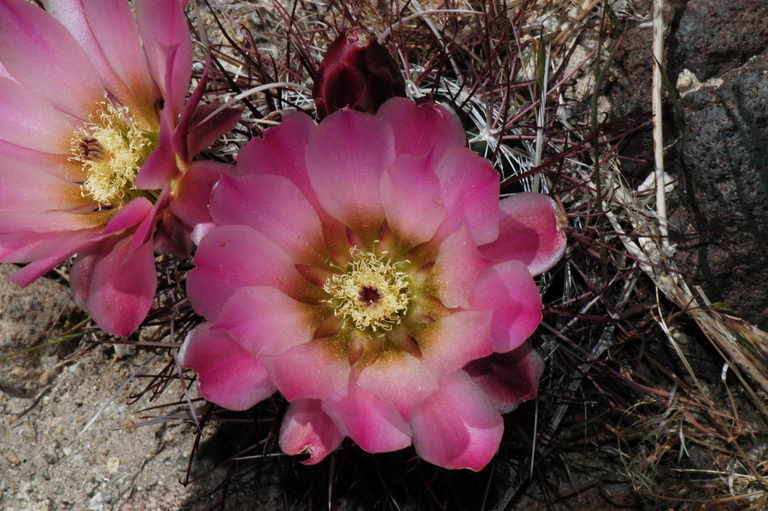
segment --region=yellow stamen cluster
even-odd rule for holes
[[[84,171],[85,179],[81,185],[82,194],[98,202],[100,206],[114,206],[126,201],[135,194],[135,178],[146,158],[157,145],[157,135],[141,128],[126,107],[115,105],[106,98],[89,117],[88,121],[74,133],[70,142],[71,160],[80,163]]]
[[[351,259],[341,273],[335,274],[326,280],[323,289],[331,298],[327,301],[332,307],[335,315],[344,322],[360,330],[390,330],[400,322],[410,303],[409,291],[409,278],[407,274],[397,269],[395,264],[387,257],[353,248],[351,252]]]

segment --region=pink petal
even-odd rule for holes
[[[177,357],[177,362],[180,366],[194,370],[199,376],[199,392],[207,400],[225,408],[233,410],[246,410],[273,394],[275,390],[269,379],[265,368],[259,361],[244,350],[223,331],[211,328],[210,323],[203,323],[194,329],[187,337]]]
[[[315,207],[319,206],[315,193],[310,184],[305,163],[305,153],[311,134],[316,128],[314,122],[305,114],[298,112],[285,115],[280,125],[270,128],[265,131],[262,139],[252,139],[239,153],[237,163],[237,174],[241,175],[258,174],[273,174],[283,176],[291,180]]]
[[[76,128],[76,124],[53,106],[32,92],[24,85],[9,79],[0,78],[0,118],[5,119],[0,125],[0,139],[21,146],[44,152],[69,155],[70,151],[69,143],[73,133]]]
[[[25,161],[25,159],[10,159],[3,161],[0,155],[0,208],[11,210],[43,213],[47,211],[77,211],[88,208],[95,208],[95,202],[83,196],[80,186],[72,183],[50,171],[45,166],[61,164],[52,158],[48,161]]]
[[[435,157],[439,158],[447,148],[457,146],[466,147],[466,136],[460,121],[456,115],[443,106],[428,102],[417,104],[402,97],[396,97],[389,100],[380,107],[377,116],[387,121],[392,127],[395,137],[396,148],[397,154],[404,154],[423,155],[432,152]]]
[[[170,124],[168,115],[160,117],[159,145],[149,155],[144,162],[136,177],[135,184],[136,188],[146,190],[156,190],[161,189],[180,173],[177,164],[176,156],[173,145],[173,128]]]
[[[443,237],[457,229],[463,222],[467,225],[476,244],[480,245],[494,241],[499,235],[499,201],[500,183],[498,174],[486,159],[482,158],[465,148],[454,147],[447,150],[444,156],[436,165],[436,172],[440,180],[447,217],[439,230],[439,236]]]
[[[195,245],[199,245],[205,235],[216,227],[216,224],[212,222],[207,222],[205,223],[197,224],[193,229],[190,236],[192,241]]]
[[[99,101],[104,98],[104,90],[97,72],[83,50],[61,24],[37,6],[22,0],[5,0],[0,5],[0,59],[7,71],[31,93],[49,101],[60,110],[76,118],[85,119]]]
[[[71,182],[81,182],[85,180],[84,172],[81,166],[68,160],[69,155],[52,154],[38,151],[0,140],[0,162],[13,162],[13,166],[5,164],[0,165],[0,173],[7,174],[14,174],[14,165],[24,165],[31,172],[38,172],[52,175]]]
[[[324,399],[336,395],[343,395],[347,393],[350,370],[348,363],[334,352],[334,348],[328,345],[329,339],[320,339],[296,346],[278,355],[261,357],[274,383],[286,399],[290,401],[307,398],[318,399]]]
[[[98,236],[94,230],[90,229],[82,231],[44,232],[18,232],[0,233],[0,262],[13,263],[22,263],[50,257],[53,254],[60,252],[61,248],[74,239],[81,239],[81,236]]]
[[[70,256],[92,242],[95,236],[93,232],[86,230],[71,233],[68,237],[56,236],[59,244],[48,243],[44,242],[36,247],[39,255],[34,261],[10,275],[7,279],[20,286],[25,287],[66,260]],[[14,253],[3,259],[7,262],[18,257],[19,253]]]
[[[378,230],[383,218],[383,213],[379,193],[381,174],[394,160],[395,156],[392,130],[388,124],[370,115],[353,111],[344,110],[336,112],[325,119],[314,132],[306,152],[306,163],[310,181],[324,210],[337,220],[354,230]]]
[[[413,432],[413,440],[416,451],[420,457],[433,464],[450,469],[465,468],[476,471],[482,470],[497,452],[503,433],[503,422],[501,416],[485,394],[470,378],[464,371],[457,371],[443,380],[438,391],[413,412],[410,422]]]
[[[42,232],[89,229],[99,227],[107,221],[108,215],[90,211],[46,210],[42,211],[10,209],[6,210],[0,208],[0,232],[27,231]]]
[[[471,302],[471,308],[478,310],[493,310],[492,330],[493,348],[495,352],[507,352],[520,346],[535,330],[541,321],[541,298],[535,283],[524,265],[518,261],[508,261],[495,265],[479,276]]]
[[[154,235],[158,221],[156,221],[158,214],[165,211],[170,200],[170,186],[165,186],[149,212],[139,224],[133,235],[132,248],[135,249],[149,240]]]
[[[322,404],[324,411],[333,418],[341,431],[352,439],[364,450],[371,453],[388,452],[405,448],[411,444],[411,429],[393,405],[378,398],[373,394],[356,386],[351,386],[349,394],[343,397],[337,397],[324,400]]]
[[[135,5],[137,21],[152,76],[160,89],[170,112],[170,118],[175,121],[182,110],[184,101],[190,82],[192,58],[191,40],[184,11],[185,2],[181,0],[136,0]]]
[[[294,268],[294,263],[282,249],[263,235],[247,226],[234,225],[218,227],[212,230],[203,238],[198,248],[194,261],[197,267],[187,274],[187,289],[190,300],[195,310],[210,320],[216,320],[222,306],[238,288],[250,286],[270,286],[278,288],[295,298],[300,298],[300,286],[304,286],[304,280]]]
[[[305,262],[305,258],[316,259],[315,250],[322,241],[322,227],[316,212],[299,189],[289,180],[283,176],[264,174],[252,174],[235,177],[224,177],[215,188],[211,200],[211,212],[214,222],[220,225],[233,224],[247,225],[265,235],[289,253],[295,262]]]
[[[495,403],[502,413],[506,413],[515,409],[521,402],[535,398],[537,394],[538,383],[544,368],[544,362],[540,355],[528,343],[524,344],[511,352],[500,354],[494,354],[483,359],[472,362],[464,369],[472,378]]]
[[[482,258],[467,228],[461,227],[442,242],[439,248],[433,272],[434,272],[437,289],[437,296],[446,307],[452,308],[457,307],[468,308],[478,276],[491,264]]]
[[[501,201],[500,205],[501,215],[499,239],[479,248],[483,256],[496,262],[514,259],[525,263],[532,275],[538,275],[548,270],[557,263],[564,253],[566,245],[566,235],[559,219],[564,217],[559,206],[546,195],[535,193],[518,193]]]
[[[207,160],[193,161],[189,168],[176,183],[173,200],[170,205],[171,211],[188,226],[192,227],[199,223],[210,222],[209,203],[212,190],[217,180],[223,176],[231,173],[232,169],[230,165]]]
[[[338,429],[331,418],[322,410],[320,401],[312,399],[300,399],[291,403],[284,417],[281,425],[279,442],[282,451],[290,455],[305,453],[311,455],[302,464],[313,465],[318,463],[339,446],[344,436]]]
[[[402,238],[406,239],[414,246],[431,239],[445,218],[445,209],[442,203],[440,183],[432,167],[432,155],[420,156],[400,155],[389,169],[382,174],[381,185],[381,198],[389,227]]]
[[[439,378],[460,369],[470,361],[484,357],[492,353],[491,336],[491,314],[486,311],[461,311],[446,316],[428,325],[426,329],[417,336],[417,341],[422,352],[425,365]]]
[[[365,389],[387,402],[393,403],[404,417],[408,417],[412,409],[434,392],[437,388],[437,380],[430,368],[419,359],[405,352],[401,352],[396,356],[382,357],[361,369],[357,379],[359,387]]]
[[[89,313],[101,329],[111,334],[124,337],[130,335],[143,321],[151,307],[157,285],[153,250],[151,241],[145,243],[135,250],[131,248],[132,239],[128,237],[107,239],[92,250],[81,252],[69,275],[76,302]]]
[[[111,94],[117,98],[120,104],[128,106],[133,114],[144,120],[146,126],[150,127],[156,123],[154,104],[161,97],[149,74],[145,56],[138,37],[137,28],[128,2],[121,0],[46,0],[46,10],[61,22],[86,52]]]
[[[298,302],[279,290],[271,287],[255,286],[239,288],[223,306],[216,322],[214,328],[227,330],[240,346],[254,356],[267,355],[277,355],[293,347],[310,341],[313,337],[317,319],[311,306]]]
[[[195,258],[196,268],[189,272],[187,278],[187,288],[192,304],[196,311],[211,320],[215,320],[222,306],[238,288],[250,286],[271,286],[280,289],[296,299],[303,298],[307,288],[306,282],[295,269],[293,262],[282,249],[260,233],[246,226],[234,225],[214,228],[201,240]]]
[[[112,234],[134,226],[140,223],[151,213],[153,206],[151,202],[146,197],[137,197],[119,210],[110,220],[102,232],[102,234]]]
[[[173,141],[174,150],[178,154],[182,161],[189,161],[190,157],[187,139],[193,116],[206,88],[208,79],[209,62],[206,62],[203,73],[191,95],[184,106],[183,110],[174,130]]]

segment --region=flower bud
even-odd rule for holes
[[[337,110],[348,106],[352,109],[371,113],[375,113],[381,104],[393,96],[405,96],[405,84],[396,63],[384,47],[364,32],[355,30],[348,33],[342,33],[330,47],[320,67],[313,90],[314,97],[318,111],[323,117]]]

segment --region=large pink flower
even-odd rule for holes
[[[457,118],[443,107],[395,98],[384,104],[376,116],[347,110],[337,111],[318,125],[302,114],[292,115],[241,151],[237,177],[224,176],[213,190],[210,209],[213,222],[206,229],[195,258],[196,268],[188,274],[188,294],[195,309],[209,320],[190,334],[179,356],[179,363],[198,372],[200,394],[227,409],[245,410],[277,390],[291,403],[281,431],[280,444],[286,453],[310,452],[309,464],[318,462],[348,436],[368,452],[394,451],[412,444],[423,459],[446,468],[482,469],[497,451],[503,431],[502,413],[535,396],[543,361],[525,342],[541,320],[541,298],[532,276],[550,268],[561,256],[566,242],[555,203],[543,194],[523,193],[499,201],[499,177],[489,163],[465,148],[465,135]]]
[[[207,120],[212,107],[199,105],[203,82],[184,106],[191,75],[191,42],[181,0],[135,0],[135,19],[127,0],[51,0],[47,12],[24,0],[0,0],[0,262],[30,262],[10,279],[25,286],[75,253],[80,254],[70,274],[76,301],[89,312],[102,329],[117,335],[129,335],[141,322],[150,308],[156,287],[153,240],[163,249],[181,253],[189,243],[189,232],[196,223],[210,221],[205,205],[211,187],[226,167],[213,162],[192,161],[192,157],[236,122],[238,113],[228,110]]]

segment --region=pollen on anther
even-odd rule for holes
[[[351,260],[341,272],[333,275],[325,281],[323,288],[330,298],[326,301],[331,305],[335,316],[356,329],[374,331],[391,329],[399,323],[407,310],[410,301],[409,288],[410,279],[406,273],[398,270],[395,263],[385,256],[352,248],[351,253]]]
[[[79,163],[84,170],[85,178],[81,186],[83,196],[91,198],[101,206],[114,205],[129,198],[134,191],[135,178],[148,155],[157,146],[157,135],[141,128],[126,107],[115,105],[110,100],[105,98],[82,126],[73,133],[70,143],[70,160]]]

